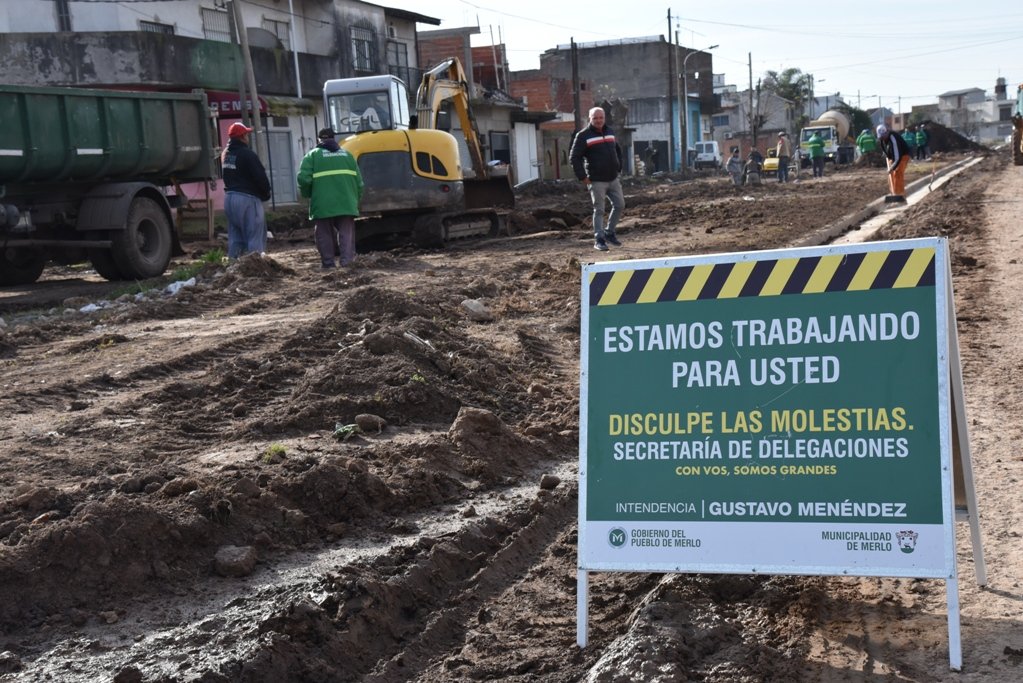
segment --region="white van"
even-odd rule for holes
[[[722,159],[717,141],[704,141],[695,143],[695,159],[693,164],[696,169],[710,168],[711,169],[719,169],[722,164]]]

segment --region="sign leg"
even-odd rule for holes
[[[956,575],[946,581],[947,611],[949,638],[949,657],[951,670],[959,672],[962,668],[962,658],[959,601],[958,580]]]
[[[954,306],[954,295],[951,283],[951,264],[947,265],[946,288],[946,296],[948,311],[949,362],[953,416],[953,423],[956,432],[953,436],[957,442],[963,489],[966,505],[966,514],[970,529],[975,573],[978,585],[987,586],[986,568],[979,524],[979,514],[973,472],[967,418],[965,408],[964,388],[956,318]],[[954,497],[959,498],[953,491]]]
[[[581,648],[585,648],[588,640],[588,572],[585,570],[578,570],[577,575],[577,645]]]

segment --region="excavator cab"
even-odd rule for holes
[[[413,131],[409,127],[410,108],[407,88],[401,80],[389,75],[329,80],[324,83],[324,104],[328,122],[337,135],[340,145],[356,157],[366,186],[360,206],[363,214],[418,212],[426,210],[454,211],[463,205],[462,174],[456,142],[450,135],[439,131]]]
[[[341,137],[368,131],[393,130],[407,130],[409,126],[409,100],[406,85],[394,76],[375,76],[360,78],[327,80],[324,85],[324,101],[328,120],[333,130]]]

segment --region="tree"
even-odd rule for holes
[[[799,110],[803,110],[811,95],[812,75],[803,73],[799,68],[789,68],[779,73],[771,70],[766,72],[762,82],[764,89],[774,92],[775,94],[792,102]]]
[[[873,125],[870,116],[864,111],[853,107],[849,107],[847,112],[850,116],[851,122],[851,129],[850,134],[855,138],[861,130],[868,130],[873,134]]]

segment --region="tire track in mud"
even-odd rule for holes
[[[140,355],[157,361],[144,361],[142,365],[121,374],[97,368],[99,374],[82,376],[53,387],[18,394],[26,399],[10,412],[17,414],[7,438],[17,439],[18,423],[49,423],[67,448],[88,447],[82,440],[137,440],[141,446],[147,442],[147,420],[166,420],[176,413],[186,413],[181,424],[195,423],[194,412],[178,406],[200,401],[206,391],[200,383],[189,386],[188,375],[200,376],[211,371],[227,359],[248,355],[267,344],[261,332],[226,340],[216,348],[184,353],[169,359],[163,349],[148,342]],[[158,443],[164,444],[163,452],[175,451],[187,444],[210,437],[214,432],[207,430],[181,443],[172,443],[162,439],[168,432],[162,432]],[[172,385],[155,390],[147,389],[151,385],[164,383],[171,378],[176,378]],[[123,353],[134,353],[135,348],[128,339],[124,343]],[[64,401],[63,407],[54,404]]]
[[[533,504],[532,509],[542,508],[541,512],[513,532],[506,543],[487,556],[483,565],[469,577],[458,584],[449,584],[443,593],[435,596],[432,604],[435,608],[410,640],[401,644],[397,652],[379,659],[387,661],[362,678],[365,682],[411,680],[435,663],[439,654],[458,648],[481,609],[494,598],[511,589],[515,582],[540,560],[564,529],[575,522],[577,491],[572,491],[572,495],[554,495],[545,503]],[[424,580],[413,571],[402,578],[410,583]],[[423,613],[423,605],[417,601],[405,607]],[[419,570],[426,574],[434,574],[438,570],[427,566]],[[504,516],[501,523],[509,523],[509,516]]]
[[[14,681],[36,681],[50,676],[67,683],[96,680],[89,672],[101,667],[110,672],[131,665],[151,676],[176,676],[183,661],[193,675],[230,672],[232,680],[284,681],[304,671],[315,680],[375,680],[370,670],[379,662],[384,668],[401,660],[430,659],[429,642],[439,647],[452,646],[442,629],[478,608],[480,587],[493,593],[503,589],[529,566],[571,518],[577,498],[564,484],[555,492],[536,489],[539,472],[557,471],[562,476],[571,476],[571,465],[552,470],[540,466],[523,484],[489,492],[477,491],[455,505],[473,502],[480,516],[452,515],[450,505],[404,515],[402,526],[419,531],[383,537],[379,532],[362,532],[315,553],[297,553],[267,566],[245,582],[223,582],[181,599],[173,610],[153,609],[143,601],[112,625],[88,625],[78,636],[49,644],[34,657]],[[351,648],[371,646],[375,656],[353,657]],[[394,576],[397,565],[408,569]],[[371,608],[365,600],[378,600]]]

